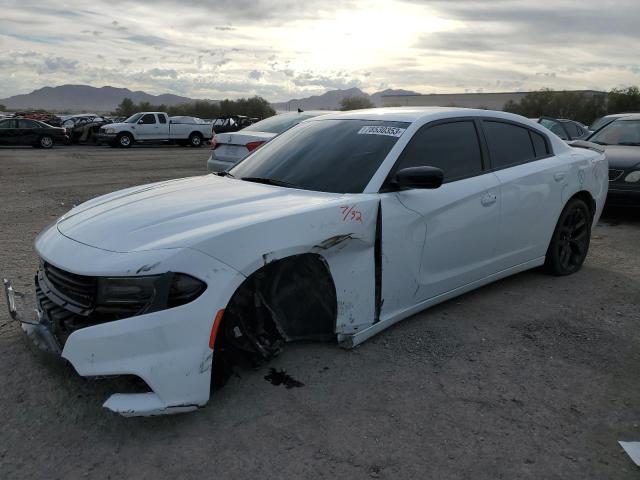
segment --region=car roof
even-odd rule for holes
[[[492,117],[506,119],[528,124],[530,120],[518,115],[505,112],[480,109],[472,109],[452,107],[388,107],[386,108],[377,108],[340,112],[323,116],[322,120],[329,119],[372,120],[378,120],[408,122],[412,123],[418,120],[425,119],[435,120],[441,118],[475,116]]]
[[[637,113],[633,114],[629,114],[619,115],[619,119],[618,117],[615,121],[621,121],[636,120],[640,120],[640,113]]]

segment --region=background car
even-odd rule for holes
[[[616,206],[633,206],[640,207],[640,114],[629,114],[619,118],[601,128],[587,139],[589,141],[601,145],[604,149],[609,162],[609,191],[607,199],[607,205]]]
[[[208,172],[216,172],[225,171],[232,167],[254,150],[277,135],[296,125],[306,119],[335,112],[322,110],[280,114],[255,123],[235,133],[217,134],[212,141],[211,148],[211,154],[207,164]]]
[[[213,133],[219,133],[234,132],[244,128],[258,120],[240,115],[232,115],[215,118],[212,122],[212,127]]]
[[[595,132],[600,129],[618,119],[633,115],[633,113],[620,113],[608,115],[601,117],[594,121],[590,127],[591,132]]]
[[[574,120],[566,119],[559,119],[548,117],[539,117],[541,118],[532,119],[554,133],[563,140],[567,141],[584,139],[592,133],[587,126]]]
[[[37,148],[51,148],[55,143],[64,144],[68,143],[69,139],[66,129],[61,127],[54,127],[43,122],[30,119],[18,118],[0,120],[0,145],[14,146],[21,145],[30,145]]]
[[[111,123],[111,120],[95,114],[80,114],[72,116],[63,117],[62,122],[62,127],[66,128],[69,138],[71,143],[78,143],[97,142],[97,138],[100,128],[104,125]]]

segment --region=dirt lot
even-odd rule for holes
[[[83,380],[69,367],[35,351],[8,317],[4,297],[0,302],[0,478],[264,478],[619,479],[640,478],[640,473],[617,445],[618,440],[640,440],[640,254],[640,214],[628,211],[609,211],[594,231],[591,251],[583,271],[571,277],[551,278],[534,270],[496,283],[407,319],[351,352],[330,344],[293,344],[270,365],[254,371],[244,370],[213,396],[207,407],[195,413],[151,419],[124,419],[101,408],[102,402],[115,391],[113,381]],[[208,150],[183,148],[134,148],[127,151],[93,147],[64,147],[46,151],[30,149],[0,149],[0,274],[14,279],[18,287],[30,288],[37,260],[31,244],[36,233],[75,204],[106,192],[142,183],[204,173]],[[270,366],[284,369],[305,386],[288,390],[264,380]]]

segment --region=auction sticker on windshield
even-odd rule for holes
[[[363,126],[358,132],[358,134],[383,135],[395,137],[399,137],[403,134],[406,129],[402,128],[383,126]]]

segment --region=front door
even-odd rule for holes
[[[398,224],[399,215],[388,201],[382,201],[382,218],[383,234],[382,243],[383,271],[383,315],[389,315],[403,306],[410,306],[453,290],[495,273],[495,261],[500,223],[500,210],[499,181],[493,173],[486,172],[484,166],[485,158],[478,134],[478,122],[468,118],[427,124],[418,130],[398,159],[390,178],[400,169],[418,166],[431,166],[441,168],[444,173],[444,184],[436,189],[410,189],[394,193],[397,202],[410,212],[403,224]],[[403,271],[394,271],[394,265],[404,265],[416,278],[399,280]],[[416,259],[408,264],[403,258]]]
[[[138,122],[136,126],[136,130],[138,139],[143,140],[149,140],[157,138],[158,123],[154,114],[150,113],[143,115]]]

